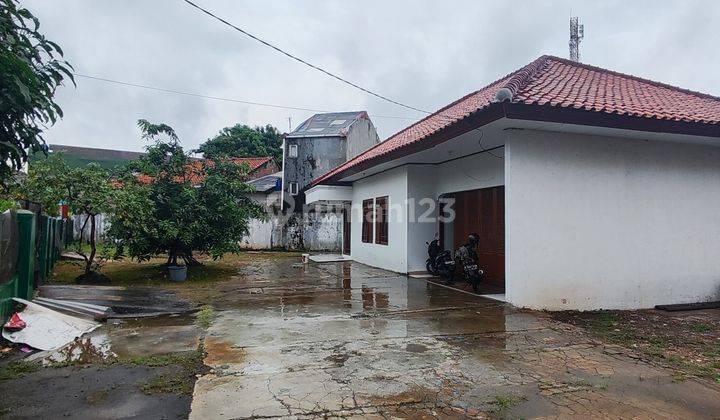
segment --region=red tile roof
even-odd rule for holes
[[[720,122],[720,98],[676,87],[552,56],[542,56],[533,62],[495,82],[454,102],[397,133],[386,140],[315,180],[312,185],[339,178],[342,173],[361,164],[372,165],[374,161],[392,152],[400,151],[410,145],[420,142],[466,118],[490,107],[493,103],[502,101],[533,106],[537,109],[566,108],[652,120],[676,121],[717,126]],[[720,137],[720,125],[716,136]]]
[[[266,163],[273,159],[269,156],[267,157],[247,157],[233,158],[233,162],[237,164],[241,164],[245,163],[249,165],[251,172],[255,170]]]
[[[199,159],[191,162],[187,165],[187,169],[184,178],[178,180],[183,182],[188,181],[193,185],[201,185],[205,179],[205,169],[206,165],[214,165],[212,160]],[[238,165],[247,164],[249,167],[248,175],[250,175],[256,170],[273,159],[272,157],[242,157],[240,158],[233,158],[232,161]],[[137,180],[143,184],[149,184],[153,182],[153,178],[149,175],[141,174],[137,176]]]

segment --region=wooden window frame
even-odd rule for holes
[[[371,197],[371,199],[362,200],[362,210],[361,239],[363,243],[373,243],[374,238],[373,231],[375,217],[374,208],[374,201]]]
[[[375,213],[374,217],[375,227],[375,244],[388,245],[389,239],[389,196],[384,196],[375,198]]]

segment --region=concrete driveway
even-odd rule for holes
[[[217,315],[205,338],[206,363],[212,370],[196,381],[190,418],[339,417],[400,417],[404,418],[465,417],[578,417],[713,418],[720,414],[720,387],[714,383],[691,380],[678,381],[669,369],[648,364],[627,350],[588,339],[577,328],[550,320],[541,314],[521,311],[512,306],[352,262],[298,265],[296,259],[269,257],[242,271],[243,276],[223,285],[222,295],[214,304]]]

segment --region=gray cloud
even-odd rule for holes
[[[720,32],[713,23],[720,19],[720,2],[712,1],[553,1],[392,1],[263,1],[197,0],[202,5],[242,27],[310,61],[380,93],[419,108],[434,110],[492,81],[544,54],[567,56],[568,21],[571,11],[586,25],[586,38],[581,45],[582,61],[704,92],[720,95],[720,56],[714,53],[720,42]],[[366,109],[373,115],[422,116],[355,90],[272,51],[192,9],[180,0],[68,1],[28,0],[21,2],[40,18],[44,33],[62,46],[77,72],[142,84],[244,100],[337,111]],[[272,124],[287,131],[289,116],[295,126],[313,113],[275,109],[165,94],[78,78],[78,88],[64,87],[57,94],[66,117],[46,133],[49,142],[140,151],[144,145],[134,124],[139,117],[175,126],[185,146],[193,148],[222,128],[239,122],[254,125]],[[382,138],[403,128],[412,121],[381,118],[373,118]]]

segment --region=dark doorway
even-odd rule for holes
[[[343,212],[343,238],[342,253],[345,255],[350,255],[351,250],[350,246],[351,242],[351,224],[350,215],[348,209],[344,207]]]
[[[444,247],[456,249],[465,243],[470,233],[477,233],[480,239],[477,251],[480,265],[485,270],[487,282],[504,288],[505,278],[505,249],[504,202],[504,186],[495,187],[454,193],[444,196],[454,199],[453,209],[456,217],[452,223],[444,223],[440,228],[444,239],[452,236],[452,240]]]

